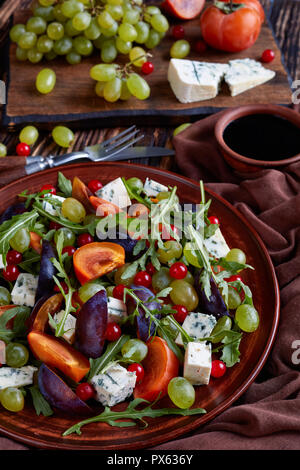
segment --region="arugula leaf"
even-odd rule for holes
[[[204,237],[205,239],[210,237],[213,236],[219,227],[219,225],[217,224],[212,224],[205,226],[204,231]]]
[[[239,362],[240,353],[239,348],[240,343],[242,338],[242,333],[236,332],[231,330],[230,334],[226,334],[222,340],[223,345],[221,360],[225,363],[227,367],[231,367]]]
[[[22,262],[18,265],[22,270],[32,274],[37,274],[37,270],[38,266],[36,264],[34,267],[34,264],[39,262],[41,258],[41,256],[34,251],[32,250],[28,250],[23,254],[23,258]]]
[[[0,317],[0,339],[6,342],[8,342],[19,336],[24,336],[26,332],[25,321],[29,317],[30,313],[30,308],[23,306],[19,306],[6,310]],[[12,329],[7,329],[7,324],[13,317],[14,319],[13,325]]]
[[[90,370],[87,377],[87,380],[91,380],[94,376],[100,373],[107,364],[113,361],[113,360],[121,350],[124,344],[130,339],[130,335],[122,335],[119,339],[113,342],[109,343],[105,351],[99,358],[95,359],[90,358]]]
[[[143,197],[139,194],[136,192],[132,191],[131,187],[129,186],[124,177],[122,177],[122,180],[125,186],[127,191],[130,198],[131,199],[133,199],[141,203],[147,207],[150,208],[151,206],[151,201],[147,196]]]
[[[131,263],[125,270],[122,274],[121,277],[122,280],[126,280],[135,275],[138,270],[144,271],[146,268],[146,263],[149,257],[151,258],[151,261],[155,268],[159,270],[160,268],[160,263],[157,256],[155,248],[155,241],[151,241],[150,246],[146,252],[137,260]]]
[[[64,176],[62,172],[58,172],[58,187],[60,190],[64,195],[67,198],[72,196],[72,182]]]
[[[46,417],[52,416],[53,412],[53,411],[51,407],[47,401],[45,399],[41,393],[38,387],[39,386],[33,386],[29,388],[36,413],[39,416],[41,414]]]
[[[137,255],[146,248],[146,241],[145,239],[141,239],[140,241],[139,239],[135,246],[133,250],[133,255],[135,256]]]

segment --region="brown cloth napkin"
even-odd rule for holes
[[[157,449],[212,450],[225,450],[300,449],[300,163],[290,165],[282,171],[274,170],[265,170],[251,179],[239,179],[221,156],[214,138],[214,126],[221,113],[218,113],[195,123],[177,136],[174,140],[177,164],[181,173],[196,180],[202,179],[208,187],[232,203],[250,222],[264,241],[274,263],[280,287],[281,299],[281,315],[279,328],[273,349],[261,373],[245,394],[232,406],[212,421],[187,437],[156,447]],[[293,347],[293,341],[298,341],[298,352]]]

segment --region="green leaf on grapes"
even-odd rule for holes
[[[221,341],[222,345],[219,346],[212,351],[215,352],[222,350],[222,354],[220,359],[225,363],[227,367],[231,367],[240,361],[239,356],[240,358],[240,353],[239,348],[242,337],[242,333],[238,331],[231,330],[227,330],[224,335]],[[208,340],[210,338],[205,338]],[[217,334],[220,335],[220,333]]]
[[[45,399],[37,386],[33,386],[29,388],[36,414],[39,416],[41,414],[46,417],[53,415],[53,410],[52,410],[50,405],[49,404]]]
[[[0,317],[0,339],[6,342],[12,341],[15,338],[24,336],[26,333],[26,328],[25,323],[30,314],[30,308],[23,306],[19,306],[6,310]],[[13,324],[11,329],[7,329],[7,324],[13,317],[14,319]]]
[[[119,339],[113,342],[109,343],[104,353],[98,358],[94,359],[90,358],[90,370],[87,377],[87,380],[91,380],[95,375],[99,374],[102,369],[109,363],[113,361],[115,357],[119,354],[124,344],[130,339],[130,335],[122,335]]]
[[[72,182],[64,176],[62,172],[59,172],[58,175],[58,187],[65,197],[67,197],[67,198],[72,196]]]

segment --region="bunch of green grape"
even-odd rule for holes
[[[58,56],[64,56],[69,64],[79,64],[83,57],[90,56],[95,48],[100,50],[101,60],[105,63],[113,63],[119,54],[129,54],[135,43],[145,45],[148,49],[152,49],[158,45],[169,28],[168,21],[157,6],[145,6],[142,0],[37,0],[32,7],[33,16],[29,18],[26,24],[17,24],[12,27],[10,34],[11,40],[17,44],[16,55],[17,59],[21,61],[28,60],[32,63],[39,63],[42,59],[51,60]]]

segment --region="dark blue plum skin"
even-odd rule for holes
[[[208,299],[202,287],[200,280],[201,270],[199,270],[195,277],[195,281],[194,286],[197,292],[199,299],[198,310],[203,313],[213,315],[217,319],[218,319],[225,315],[229,317],[229,313],[216,283],[212,277],[210,281],[211,293],[210,299]]]
[[[139,307],[139,314],[136,318],[136,321],[139,337],[141,340],[146,342],[155,332],[155,325],[152,321],[150,327],[150,318],[147,318],[143,309]],[[146,302],[148,299],[154,297],[154,295],[148,288],[140,286],[136,286],[132,285],[131,288],[137,296],[143,301],[145,305],[150,311],[157,310],[161,310],[161,304],[155,301]],[[129,315],[135,308],[136,302],[132,298],[132,303],[129,307]],[[160,319],[162,315],[156,314],[156,318]]]
[[[123,231],[117,231],[115,232],[108,232],[107,235],[106,241],[108,241],[112,243],[115,243],[123,247],[125,251],[125,262],[132,262],[134,261],[141,256],[147,250],[145,250],[137,255],[133,256],[133,251],[138,241],[134,239],[130,237],[130,236],[127,232]]]
[[[42,245],[42,250],[40,268],[37,291],[35,301],[39,300],[41,297],[52,294],[55,284],[53,277],[56,275],[56,269],[51,261],[51,258],[55,258],[54,250],[50,242],[46,240],[43,240]]]
[[[108,313],[107,312],[107,297],[106,290],[102,290],[98,292],[85,303],[83,305],[78,313],[76,327],[76,340],[75,342],[76,348],[88,358],[96,358],[100,356],[104,347]]]
[[[30,331],[33,325],[33,324],[38,312],[46,300],[51,296],[48,295],[46,295],[40,298],[36,301],[34,306],[29,317],[26,322],[26,325],[29,331]]]
[[[8,207],[0,217],[0,224],[1,224],[6,221],[11,219],[13,216],[17,215],[26,211],[24,203],[17,203],[19,204],[15,204]]]
[[[86,416],[90,416],[93,412],[91,408],[75,394],[69,386],[50,368],[44,364],[42,364],[38,373],[38,384],[40,391],[44,397],[51,406],[71,415]]]

